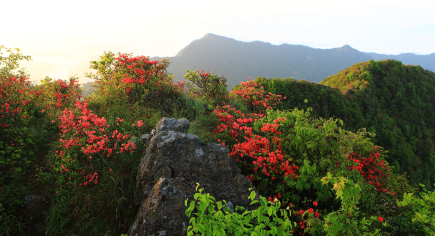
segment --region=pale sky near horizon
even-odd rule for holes
[[[174,56],[182,49],[194,40],[202,38],[207,32],[248,42],[257,40],[279,45],[284,43],[304,45],[316,48],[336,48],[347,44],[362,52],[371,52],[396,55],[403,53],[429,54],[435,52],[435,1],[404,0],[326,1],[253,1],[238,0],[202,1],[128,1],[98,1],[94,0],[80,1],[41,1],[0,0],[0,13],[2,17],[2,25],[0,33],[0,45],[9,48],[19,48],[23,55],[30,55],[34,61],[20,63],[21,67],[26,67],[31,79],[37,81],[47,76],[56,79],[66,79],[77,74],[82,84],[90,80],[84,76],[84,71],[93,72],[89,67],[90,61],[97,60],[106,51],[129,53],[136,55],[169,57]]]

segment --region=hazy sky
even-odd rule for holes
[[[291,0],[283,1],[237,1],[191,1],[187,0],[167,1],[114,1],[108,0],[40,1],[0,0],[0,13],[2,21],[0,32],[0,44],[8,48],[19,48],[22,54],[32,56],[33,61],[20,63],[21,67],[26,67],[32,80],[38,80],[48,76],[54,79],[66,79],[75,75],[79,76],[81,84],[88,81],[84,76],[84,71],[94,71],[89,69],[90,61],[99,59],[104,50],[148,56],[174,56],[192,41],[201,38],[209,32],[247,42],[257,40],[277,44],[299,44],[317,48],[336,48],[347,44],[360,51],[387,54],[413,53],[428,54],[435,52],[435,1],[404,0],[326,1]]]

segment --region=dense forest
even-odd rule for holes
[[[269,78],[277,77],[281,78],[290,77],[299,80],[303,79],[318,83],[327,77],[347,68],[357,63],[372,60],[378,60],[393,59],[401,61],[406,65],[419,65],[423,68],[435,72],[435,54],[423,55],[407,54],[393,55],[389,55],[361,52],[348,45],[336,48],[328,49],[319,49],[301,45],[291,45],[287,44],[277,45],[259,41],[247,42],[243,42],[230,38],[213,34],[206,34],[203,38],[195,40],[185,47],[175,57],[167,57],[171,62],[168,68],[168,72],[175,75],[175,81],[184,80],[185,70],[205,69],[210,70],[217,74],[226,76],[230,90],[234,85],[239,85],[241,81],[249,77],[254,78],[258,76]],[[164,59],[156,57],[151,59],[158,60]]]
[[[134,204],[137,170],[145,147],[140,137],[151,131],[162,117],[187,118],[190,123],[189,133],[195,134],[201,141],[219,143],[227,147],[244,175],[249,179],[262,197],[260,208],[250,211],[224,209],[221,201],[202,197],[208,187],[201,187],[196,195],[185,200],[198,205],[186,205],[186,215],[191,219],[185,235],[431,235],[435,233],[434,155],[434,74],[417,66],[406,66],[395,60],[361,62],[327,78],[318,84],[286,78],[267,79],[259,77],[234,87],[229,94],[226,77],[202,70],[186,71],[185,82],[174,82],[174,76],[168,73],[169,60],[152,60],[144,56],[107,52],[89,66],[97,71],[85,75],[96,82],[85,98],[76,77],[63,80],[46,77],[39,84],[32,84],[24,69],[19,69],[19,62],[32,58],[7,48],[8,57],[0,57],[0,235],[124,235],[132,224],[140,206]]]
[[[435,124],[435,86],[435,74],[418,66],[404,65],[399,61],[392,60],[376,61],[371,60],[367,62],[358,63],[334,75],[328,77],[318,84],[308,82],[304,80],[298,81],[291,78],[275,79],[256,78],[255,82],[264,87],[266,91],[282,95],[288,98],[279,105],[280,110],[297,108],[302,109],[313,108],[313,116],[327,118],[341,118],[344,122],[344,129],[355,132],[361,128],[366,128],[368,132],[376,134],[372,141],[389,151],[386,160],[395,167],[394,172],[400,174],[406,172],[410,177],[410,183],[417,188],[418,183],[423,183],[429,189],[434,190],[435,170],[434,146],[435,138],[434,130]],[[308,99],[308,104],[303,103],[304,99]]]

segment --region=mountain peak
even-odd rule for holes
[[[211,33],[207,33],[207,34],[203,36],[200,40],[207,39],[219,39],[217,38],[224,39],[233,39],[228,37],[227,37],[219,35],[218,35]]]
[[[212,33],[208,33],[201,38],[203,39],[209,37],[213,37],[220,36]]]
[[[345,45],[344,45],[338,49],[345,50],[356,50],[349,45],[347,44]]]
[[[202,38],[194,40],[188,45],[177,53],[176,57],[184,56],[186,53],[190,54],[192,50],[197,48],[200,47],[204,47],[204,45],[229,44],[227,43],[232,42],[236,41],[237,40],[231,38],[214,34],[210,33],[205,34]]]

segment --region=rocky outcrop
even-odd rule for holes
[[[129,235],[186,235],[189,219],[185,213],[185,200],[188,199],[188,203],[194,200],[195,189],[198,182],[204,193],[210,193],[217,201],[226,200],[229,206],[242,206],[249,210],[257,209],[258,205],[248,205],[252,202],[248,198],[250,194],[249,188],[256,192],[256,199],[260,200],[258,192],[249,179],[243,176],[235,160],[230,158],[228,149],[222,145],[213,143],[202,143],[194,134],[187,134],[189,127],[189,122],[185,119],[177,120],[163,117],[158,123],[155,129],[150,133],[142,137],[146,145],[138,170],[135,198],[135,203],[141,204],[140,208],[133,224],[129,230]]]
[[[26,194],[23,199],[26,203],[25,210],[26,212],[27,221],[25,221],[25,224],[32,235],[41,236],[46,234],[46,224],[45,220],[48,213],[50,207],[44,203],[46,197],[42,194]]]

